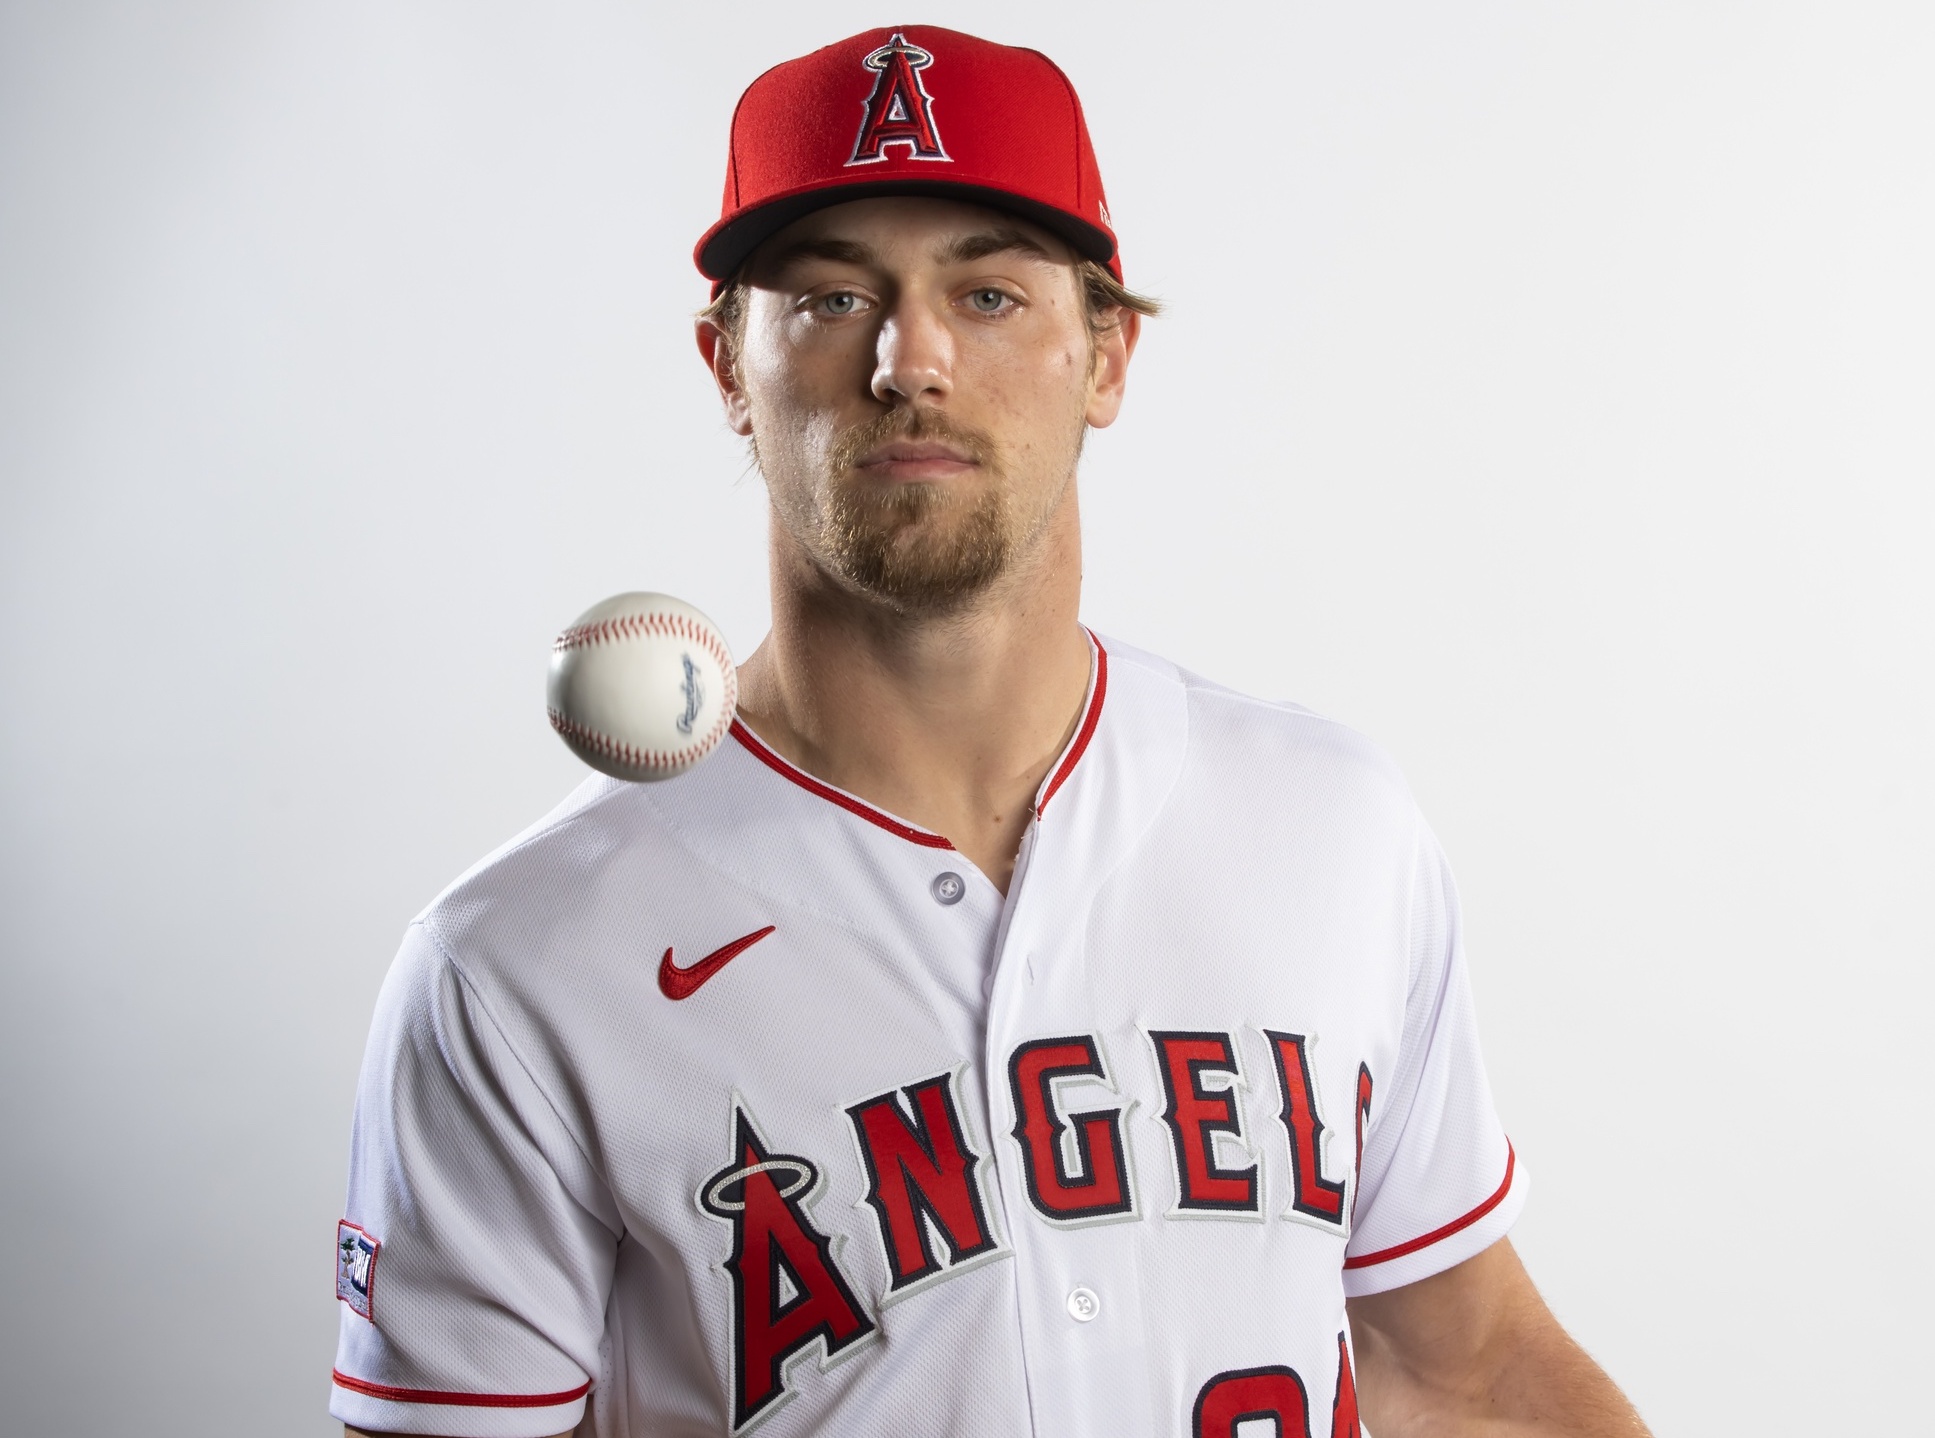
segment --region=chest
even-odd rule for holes
[[[1006,900],[946,850],[910,859],[905,872],[874,876],[870,891],[778,905],[752,894],[710,901],[671,921],[669,955],[647,945],[596,1006],[567,1025],[597,1147],[629,1229],[679,1275],[642,1304],[689,1303],[741,1427],[798,1391],[793,1362],[807,1352],[832,1365],[893,1335],[923,1334],[978,1306],[973,1361],[985,1367],[1068,1372],[1068,1384],[1149,1383],[1147,1348],[1164,1312],[1185,1306],[1204,1345],[1301,1323],[1328,1354],[1342,1319],[1338,1273],[1375,1078],[1394,1064],[1403,1015],[1403,906],[1263,855],[1221,869],[1214,883],[1179,882],[1175,856],[1160,846],[1101,877],[1050,851],[1024,852],[1014,893]],[[707,971],[713,957],[754,932],[762,935]]]

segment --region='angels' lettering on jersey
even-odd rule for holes
[[[1313,1040],[1309,1036],[1266,1030],[1282,1096],[1281,1121],[1289,1138],[1292,1172],[1290,1207],[1286,1214],[1340,1227],[1346,1222],[1345,1183],[1322,1176],[1322,1155],[1327,1132],[1320,1118],[1308,1051]],[[1368,1105],[1368,1088],[1364,1089],[1364,1102]],[[1361,1165],[1361,1140],[1357,1160]]]
[[[733,1117],[733,1158],[698,1194],[703,1211],[732,1225],[732,1249],[722,1266],[732,1283],[732,1386],[735,1432],[742,1431],[787,1397],[785,1367],[805,1350],[817,1347],[825,1364],[874,1334],[875,1329],[835,1262],[831,1240],[813,1225],[806,1208],[821,1191],[820,1171],[809,1159],[768,1151],[743,1107],[735,1102]]]
[[[1132,1215],[1136,1208],[1120,1108],[1099,1109],[1064,1115],[1058,1096],[1060,1086],[1085,1077],[1109,1083],[1096,1040],[1087,1035],[1033,1041],[1015,1049],[1009,1064],[1015,1118],[1014,1137],[1021,1146],[1029,1195],[1038,1214],[1056,1224],[1092,1223]]]
[[[1243,1133],[1234,1091],[1241,1080],[1231,1039],[1226,1033],[1150,1032],[1167,1104],[1162,1115],[1172,1134],[1178,1195],[1174,1212],[1210,1215],[1256,1215],[1261,1214],[1259,1173],[1255,1164],[1225,1169],[1216,1157],[1214,1139],[1223,1134],[1241,1143]],[[1207,1081],[1214,1076],[1227,1081],[1211,1089]]]
[[[953,1087],[955,1074],[942,1074],[847,1108],[867,1182],[866,1203],[875,1211],[893,1296],[903,1295],[926,1280],[1000,1251],[977,1173],[985,1159],[968,1145]]]
[[[695,1195],[700,1210],[732,1226],[731,1248],[719,1266],[731,1284],[730,1338],[735,1434],[751,1427],[790,1395],[787,1368],[811,1349],[823,1369],[875,1332],[856,1295],[862,1284],[843,1270],[832,1241],[806,1211],[829,1187],[822,1164],[809,1155],[775,1152],[759,1135],[740,1095],[732,1095],[731,1159]],[[846,1107],[888,1283],[872,1309],[1003,1253],[980,1176],[991,1156],[975,1151],[963,1123],[956,1082],[966,1065]],[[1085,1082],[1113,1087],[1097,1035],[1074,1035],[1031,1040],[1016,1047],[1008,1064],[1016,1120],[1012,1134],[1037,1216],[1052,1227],[1140,1217],[1123,1121],[1127,1106],[1075,1111],[1058,1087]],[[1158,1082],[1168,1101],[1162,1112],[1176,1155],[1178,1200],[1167,1216],[1257,1217],[1260,1213],[1260,1165],[1228,1169],[1213,1154],[1214,1137],[1243,1135],[1234,1081],[1240,1078],[1235,1037],[1230,1032],[1149,1030]],[[1292,1202],[1284,1217],[1316,1218],[1342,1244],[1346,1182],[1315,1176],[1322,1131],[1305,1036],[1264,1029],[1277,1061]],[[1208,1402],[1213,1424],[1238,1394],[1275,1381],[1252,1376]],[[1217,1074],[1231,1083],[1208,1087]]]

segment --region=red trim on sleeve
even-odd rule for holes
[[[943,836],[909,826],[856,798],[819,781],[795,767],[767,746],[735,717],[729,731],[747,750],[777,773],[810,792],[912,843],[932,848],[952,850],[954,846]]]
[[[572,1390],[547,1394],[523,1395],[488,1394],[412,1389],[373,1383],[346,1375],[339,1370],[332,1370],[333,1381],[340,1387],[375,1398],[402,1403],[489,1408],[538,1408],[556,1406],[584,1397],[593,1386],[589,1381]]]
[[[1347,1270],[1361,1268],[1403,1257],[1432,1245],[1478,1222],[1499,1205],[1510,1190],[1515,1167],[1515,1153],[1508,1139],[1508,1156],[1504,1179],[1492,1195],[1472,1210],[1449,1223],[1422,1236],[1398,1245],[1368,1254],[1345,1258],[1343,1266]]]
[[[1102,709],[1107,687],[1108,656],[1098,637],[1088,631],[1096,653],[1094,688],[1079,728],[1062,762],[1048,783],[1036,808],[1036,817],[1040,818],[1050,800],[1075,768],[1095,732]]]

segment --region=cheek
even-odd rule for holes
[[[1018,455],[1058,456],[1066,452],[1078,430],[1087,395],[1088,362],[1086,348],[1059,346],[1033,356],[1032,364],[1013,366],[1012,355],[1002,357],[1008,362],[990,364],[988,389],[991,410],[1009,432],[1010,445]]]
[[[823,468],[842,427],[836,414],[790,386],[752,399],[753,436],[758,448],[761,467],[768,480],[792,486],[795,482],[810,484]]]
[[[842,389],[838,366],[824,363],[829,357],[801,354],[796,349],[770,343],[749,345],[741,373],[749,414],[763,455],[810,455],[824,450],[840,429],[837,417]]]
[[[819,330],[797,317],[781,315],[764,324],[749,323],[742,370],[749,393],[756,391],[769,402],[795,412],[811,408],[851,403],[855,395],[866,396],[875,366],[877,336],[872,328],[859,324]]]

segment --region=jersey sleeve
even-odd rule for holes
[[[1389,1078],[1359,1074],[1359,1122],[1368,1108],[1357,1196],[1343,1273],[1346,1295],[1363,1296],[1416,1282],[1473,1257],[1508,1232],[1523,1206],[1527,1181],[1497,1116],[1484,1068],[1464,955],[1456,891],[1436,837],[1420,821],[1411,879],[1409,984],[1398,1063]]]
[[[574,1134],[513,1051],[479,993],[421,921],[409,931],[379,998],[357,1095],[347,1209],[335,1246],[341,1329],[329,1411],[362,1430],[491,1438],[544,1438],[578,1426],[597,1367],[622,1220]]]

